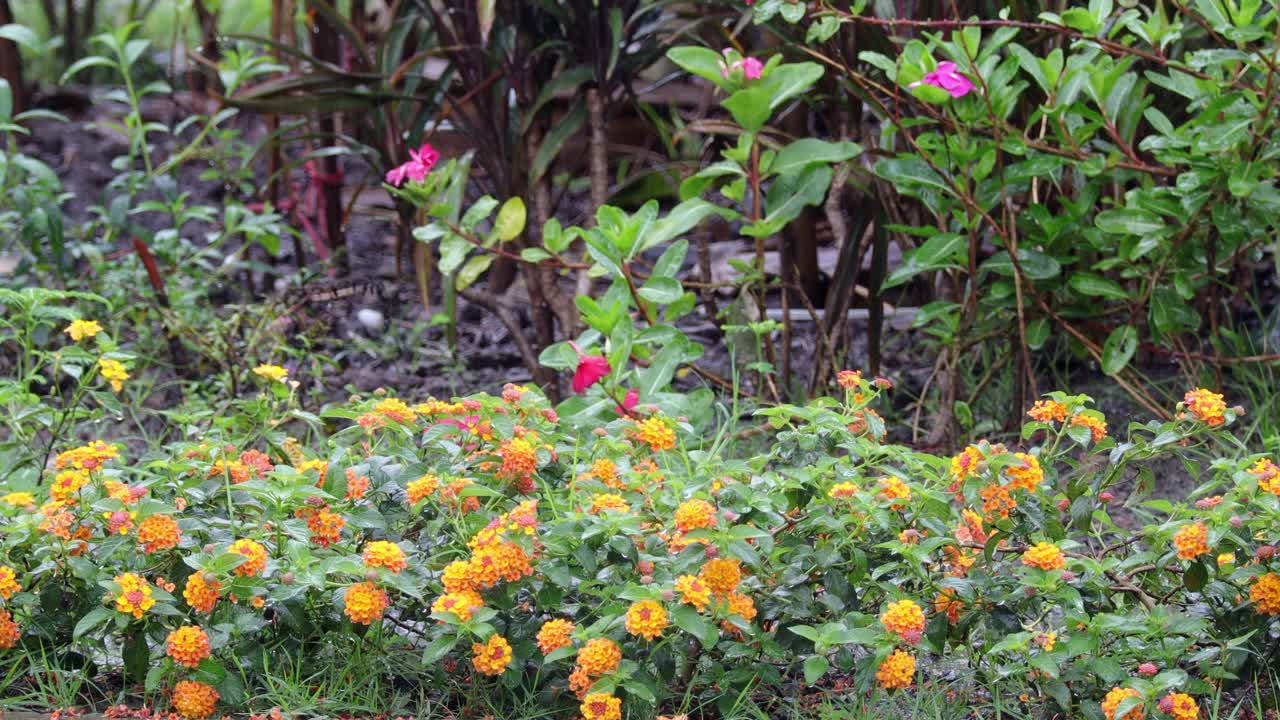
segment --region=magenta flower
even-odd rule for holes
[[[607,359],[602,356],[589,356],[582,353],[575,343],[570,342],[570,345],[580,358],[572,382],[573,392],[580,394],[603,378],[610,374],[611,368]]]
[[[746,57],[726,63],[723,59],[720,63],[722,77],[727,78],[734,72],[741,69],[746,80],[756,80],[762,78],[763,63],[755,57]],[[722,52],[726,60],[734,53],[730,48],[725,48]]]
[[[954,98],[962,97],[970,92],[974,87],[972,82],[964,75],[958,72],[956,64],[950,61],[944,61],[939,63],[936,69],[924,75],[921,80],[910,84],[908,87],[914,87],[921,84],[931,85],[945,90]]]
[[[418,150],[409,150],[410,160],[387,172],[385,178],[386,182],[398,187],[407,179],[415,182],[420,181],[430,172],[439,159],[439,153],[428,143],[424,143]]]
[[[620,415],[627,414],[637,406],[639,394],[637,388],[630,388],[624,397],[620,405],[615,408],[615,412]]]

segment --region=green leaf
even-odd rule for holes
[[[772,69],[762,85],[768,92],[768,108],[771,112],[793,97],[797,96],[809,89],[824,73],[822,66],[814,62],[782,64]]]
[[[674,278],[681,268],[686,257],[689,245],[687,240],[681,239],[674,243],[666,249],[655,263],[653,269],[652,277],[669,277]]]
[[[530,247],[520,251],[521,258],[528,262],[534,263],[543,261],[552,258],[551,254],[542,248],[534,247]]]
[[[1183,584],[1190,592],[1199,592],[1204,588],[1208,580],[1208,572],[1204,564],[1200,562],[1195,562],[1189,566],[1183,575]]]
[[[711,82],[722,89],[729,88],[728,84],[722,73],[723,55],[708,48],[697,46],[682,46],[670,49],[667,53],[667,58],[686,71],[703,78]]]
[[[664,346],[653,359],[648,368],[642,368],[638,371],[640,396],[646,398],[653,397],[655,393],[666,390],[683,357],[684,351],[681,343],[671,343]]]
[[[6,39],[26,48],[36,55],[41,54],[46,47],[34,30],[23,25],[12,23],[0,26],[0,39]]]
[[[638,252],[642,252],[679,237],[695,227],[710,214],[717,213],[731,220],[737,215],[699,198],[691,198],[675,206],[666,214],[652,223],[638,245]]]
[[[826,673],[829,668],[829,662],[825,656],[821,655],[813,655],[806,659],[803,665],[805,684],[812,685]]]
[[[1151,234],[1162,233],[1166,228],[1164,221],[1157,215],[1149,211],[1130,208],[1119,208],[1102,211],[1098,213],[1095,219],[1095,225],[1104,232],[1111,234],[1128,234],[1141,236]]]
[[[781,176],[767,192],[765,206],[768,213],[760,222],[742,229],[742,234],[753,237],[767,236],[776,233],[799,215],[805,206],[813,206],[821,204],[831,183],[832,169],[825,165],[814,165],[796,175]]]
[[[897,158],[888,158],[880,160],[874,167],[874,173],[895,185],[899,191],[906,190],[918,192],[920,188],[930,188],[951,194],[952,190],[945,180],[923,160],[915,156],[905,156]]]
[[[499,211],[494,223],[493,234],[499,242],[508,242],[516,238],[524,230],[527,216],[525,203],[519,196],[508,198]]]
[[[491,196],[485,195],[478,199],[468,209],[462,217],[461,224],[462,228],[469,230],[473,229],[481,222],[487,218],[498,204],[497,200]]]
[[[435,639],[424,648],[421,661],[425,665],[430,665],[439,661],[453,649],[458,641],[458,637],[446,635]]]
[[[1136,329],[1128,324],[1117,328],[1111,332],[1104,344],[1102,356],[1102,371],[1108,375],[1114,375],[1120,372],[1128,365],[1138,346],[1138,335]]]
[[[538,148],[530,168],[529,185],[535,185],[546,172],[551,164],[558,156],[564,143],[580,129],[586,120],[586,112],[585,103],[579,99],[573,106],[567,115],[559,121],[543,139],[541,144]]]
[[[905,283],[911,278],[920,273],[955,267],[963,267],[968,240],[965,236],[955,233],[938,233],[919,247],[904,254],[902,264],[892,272],[883,287],[887,289]]]
[[[796,173],[813,164],[821,163],[828,164],[841,162],[859,155],[862,151],[861,145],[847,141],[831,142],[813,138],[805,138],[791,143],[778,152],[768,169],[769,174],[779,175]]]
[[[680,604],[671,613],[673,624],[697,638],[702,645],[704,649],[709,649],[715,645],[719,635],[717,627],[709,620],[698,613],[696,609],[688,605]]]
[[[770,95],[768,88],[762,85],[753,85],[736,91],[721,103],[729,111],[738,125],[751,134],[758,133],[768,120],[771,113],[769,101]]]
[[[1114,711],[1114,717],[1119,718],[1123,718],[1128,716],[1130,712],[1145,705],[1145,698],[1140,695],[1136,696],[1127,696],[1122,699]]]
[[[110,609],[103,607],[99,607],[92,610],[81,618],[76,624],[74,628],[72,637],[77,639],[81,637],[91,630],[106,622],[114,613]]]
[[[89,56],[81,59],[70,66],[63,74],[60,80],[60,84],[67,84],[72,77],[86,69],[99,66],[114,67],[114,63],[106,58],[98,56]]]
[[[680,281],[674,278],[655,275],[648,280],[643,287],[638,290],[638,294],[646,300],[663,305],[672,303],[679,299],[684,293],[684,289]]]
[[[492,264],[497,256],[486,253],[469,258],[456,275],[456,287],[460,290],[467,288],[477,280]]]
[[[1078,272],[1070,276],[1069,283],[1072,288],[1081,294],[1115,300],[1126,300],[1130,295],[1118,284],[1104,277],[1090,273]]]
[[[145,685],[147,673],[150,662],[150,651],[143,628],[139,627],[125,637],[122,653],[126,676],[133,682]]]

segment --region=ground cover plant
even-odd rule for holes
[[[131,717],[887,718],[1274,719],[1280,708],[1280,494],[1276,268],[1280,14],[1257,0],[1068,4],[588,1],[284,0],[0,3],[0,712]]]

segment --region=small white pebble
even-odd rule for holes
[[[379,333],[383,329],[384,323],[384,317],[382,313],[372,308],[362,308],[357,311],[356,316],[357,320],[368,333]]]

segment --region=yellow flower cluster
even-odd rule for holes
[[[385,610],[390,604],[387,593],[370,582],[360,582],[347,587],[344,597],[344,612],[353,623],[368,625],[381,618]]]
[[[117,611],[131,615],[136,619],[141,619],[150,608],[154,606],[156,601],[152,596],[152,588],[146,580],[134,573],[126,573],[113,578],[121,590],[114,601]]]
[[[191,720],[199,720],[213,714],[220,696],[214,688],[204,683],[195,681],[180,681],[175,685],[172,696],[172,703],[175,710],[182,716]]]
[[[253,368],[252,372],[258,376],[273,382],[282,382],[286,380],[289,371],[280,365],[261,364]]]
[[[536,637],[537,645],[544,656],[560,648],[569,646],[572,641],[571,635],[576,628],[572,622],[562,619],[553,619],[544,623],[539,630]]]
[[[88,471],[97,470],[105,461],[119,457],[119,449],[102,441],[94,441],[86,445],[77,447],[59,454],[55,459],[55,470],[62,470],[66,468]]]
[[[880,616],[880,620],[885,629],[897,635],[906,642],[913,644],[918,643],[924,630],[926,621],[924,612],[916,603],[909,599],[904,599],[889,604],[884,613]]]
[[[1173,542],[1177,549],[1178,558],[1186,560],[1192,560],[1201,555],[1210,553],[1207,543],[1207,529],[1203,522],[1195,522],[1179,529],[1173,536]]]
[[[1184,693],[1171,693],[1160,700],[1159,706],[1162,711],[1171,716],[1176,720],[1198,720],[1198,705],[1193,697]]]
[[[692,606],[700,612],[706,609],[710,601],[711,591],[704,582],[694,575],[682,575],[677,578],[674,585],[675,592],[679,594],[681,602]]]
[[[1023,489],[1029,492],[1034,492],[1044,480],[1044,474],[1038,460],[1035,456],[1024,453],[1015,453],[1016,462],[1009,465],[1004,470],[1009,479],[1009,487]]]
[[[64,330],[74,342],[78,342],[84,339],[91,338],[95,336],[103,330],[102,326],[95,320],[90,320],[76,319],[69,324]]]
[[[210,613],[220,596],[221,584],[215,580],[206,580],[205,574],[197,571],[189,576],[183,592],[183,596],[189,606],[198,612],[206,614]]]
[[[1223,395],[1215,393],[1203,388],[1197,388],[1185,393],[1183,401],[1185,406],[1195,419],[1210,426],[1222,425],[1225,421],[1224,413],[1226,406]]]
[[[591,501],[591,505],[588,511],[592,514],[598,514],[608,511],[624,512],[625,513],[630,511],[630,506],[622,495],[610,493],[597,493],[592,496]]]
[[[365,546],[362,557],[365,565],[370,568],[384,568],[397,574],[408,566],[404,553],[397,544],[386,541],[372,541]]]
[[[590,640],[578,651],[577,664],[587,675],[597,677],[613,672],[618,666],[622,658],[621,650],[617,644],[608,638],[598,637]]]
[[[741,562],[735,559],[716,558],[708,561],[699,572],[699,579],[709,588],[712,593],[721,594],[728,594],[735,591],[742,579]]]
[[[21,630],[13,619],[8,610],[0,608],[0,649],[9,649],[14,647],[21,638]]]
[[[1119,705],[1128,697],[1141,698],[1141,693],[1135,689],[1115,687],[1108,692],[1100,705],[1106,720],[1141,720],[1146,716],[1143,707],[1139,705],[1122,716],[1116,718],[1116,711]]]
[[[621,720],[621,699],[606,693],[592,693],[583,698],[580,708],[584,720]]]
[[[669,420],[660,416],[653,416],[637,422],[632,434],[635,439],[648,445],[652,451],[659,452],[674,449],[676,442],[676,436],[673,428]]]
[[[625,615],[625,626],[628,633],[641,637],[651,641],[657,638],[669,624],[667,612],[660,603],[652,600],[642,600],[632,604]]]
[[[1257,577],[1250,588],[1250,598],[1258,614],[1275,615],[1280,614],[1280,575],[1273,573],[1267,573]]]
[[[98,361],[98,367],[100,375],[109,382],[114,392],[120,392],[123,387],[123,382],[130,377],[124,365],[120,362],[114,359],[108,358],[100,358]]]
[[[439,487],[439,480],[437,476],[430,474],[426,474],[413,481],[409,482],[406,487],[407,498],[410,505],[415,505],[424,500],[436,491]]]
[[[21,587],[16,578],[16,572],[11,568],[4,565],[0,565],[0,597],[6,600],[10,599],[13,595],[21,591]]]
[[[476,671],[482,674],[492,676],[501,675],[509,665],[512,659],[512,649],[507,640],[501,636],[495,633],[484,643],[473,643],[472,649],[473,653],[472,663]]]
[[[675,525],[679,531],[686,533],[694,530],[712,527],[716,525],[716,508],[709,502],[699,499],[690,499],[678,506],[674,514]]]
[[[1065,422],[1067,415],[1067,407],[1063,403],[1052,400],[1039,400],[1034,403],[1032,407],[1028,412],[1028,416],[1037,421],[1046,423],[1059,422]]]
[[[1048,571],[1064,569],[1066,565],[1065,555],[1055,544],[1047,542],[1040,542],[1028,548],[1023,554],[1021,560],[1024,565]]]
[[[244,562],[234,568],[233,572],[239,576],[250,577],[261,574],[265,569],[268,557],[265,547],[251,539],[241,539],[232,543],[228,548],[228,552],[238,554],[246,558]]]
[[[1280,467],[1268,458],[1258,459],[1247,471],[1257,476],[1259,489],[1280,497]]]
[[[182,626],[169,634],[166,641],[166,651],[169,657],[179,664],[191,668],[195,668],[205,659],[209,657],[211,653],[209,637],[202,628],[194,626]]]
[[[415,418],[416,414],[415,410],[398,398],[386,398],[376,403],[373,408],[373,412],[400,423],[405,424],[412,423]]]
[[[138,525],[137,540],[144,553],[149,554],[159,551],[175,548],[180,541],[181,533],[177,521],[169,515],[159,514],[148,516]]]
[[[436,599],[431,608],[432,613],[449,612],[454,614],[460,622],[465,622],[471,619],[474,610],[484,606],[483,598],[473,590],[462,590],[454,592],[449,592]]]
[[[888,689],[905,689],[911,687],[914,679],[916,664],[914,656],[896,648],[879,666],[876,673],[876,679],[881,688]]]

